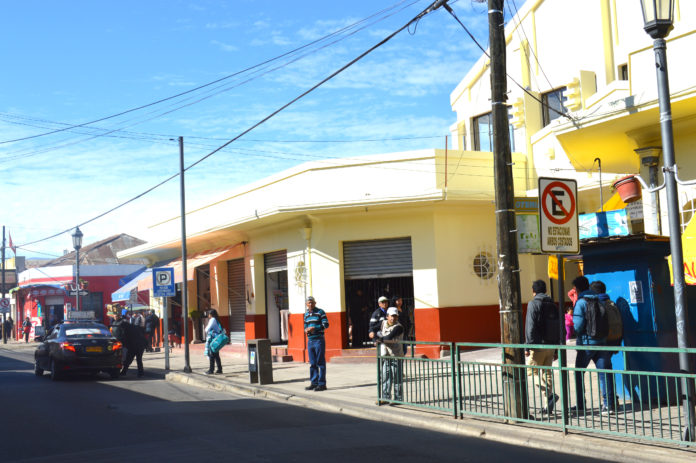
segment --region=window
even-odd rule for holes
[[[495,273],[494,259],[489,253],[485,252],[480,252],[474,257],[473,264],[473,269],[475,274],[482,279],[487,280],[493,277]]]
[[[493,136],[492,113],[490,112],[473,118],[473,149],[476,151],[480,151],[493,152]],[[509,127],[509,133],[510,147],[511,151],[515,151],[514,136],[514,128],[510,122]],[[513,119],[508,107],[508,120]]]
[[[624,81],[628,80],[628,68],[627,64],[623,64],[618,67],[619,80],[624,80]]]
[[[563,94],[567,87],[561,87],[561,88],[542,94],[542,120],[544,128],[554,120],[561,117],[561,113],[568,112],[563,103],[566,99]]]

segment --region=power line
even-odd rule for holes
[[[334,143],[338,144],[347,143],[381,142],[388,141],[398,141],[443,138],[445,134],[441,135],[381,138],[357,139],[344,140],[334,139],[306,139],[292,140],[256,139],[246,138],[240,141],[248,142],[263,143],[305,143],[309,144],[320,143]],[[115,134],[109,134],[104,136],[115,138],[161,142],[165,141],[168,143],[178,135],[146,132],[141,132],[120,130]],[[25,125],[38,128],[51,128],[47,125],[38,125],[38,123],[51,124],[69,126],[67,123],[34,118],[20,115],[16,115],[5,113],[0,113],[0,119],[8,123],[18,125]],[[185,138],[189,139],[219,141],[227,140],[227,138],[185,135]],[[107,131],[108,129],[96,127],[85,127],[84,130],[98,131]],[[67,130],[83,135],[92,135],[92,132],[78,132],[70,126]],[[18,122],[10,119],[21,119],[36,122],[36,124],[31,124],[27,122]]]
[[[514,78],[510,74],[506,73],[506,76],[518,87],[532,98],[548,109],[562,116],[567,118],[571,121],[574,121],[573,117],[566,112],[561,112],[542,101],[523,86]],[[442,5],[453,17],[457,21],[467,34],[483,53],[487,57],[490,59],[490,55],[487,51],[460,20],[456,14],[445,1]]]
[[[141,124],[174,112],[184,108],[198,103],[214,96],[245,84],[262,76],[287,66],[317,51],[328,47],[343,40],[372,25],[383,20],[399,11],[403,10],[416,3],[421,0],[417,0],[406,5],[400,10],[388,14],[372,23],[351,31],[346,35],[335,40],[335,41],[324,44],[319,48],[297,57],[274,68],[263,70],[265,64],[258,70],[254,73],[260,73],[234,85],[222,84],[207,91],[208,95],[193,101],[194,96],[189,97],[171,105],[172,109],[156,114],[158,110],[152,111],[147,114],[154,114],[154,116],[138,121],[134,118],[122,122],[127,123],[135,120],[136,122],[128,125],[112,129],[103,129],[107,132],[92,135],[84,139],[77,139],[73,141],[57,145],[51,143],[44,145],[42,150],[32,152],[30,149],[13,152],[14,156],[7,156],[5,160],[12,160],[20,158],[30,157],[74,145],[100,137],[121,131],[126,128]],[[396,4],[391,7],[381,11],[383,12],[401,5]],[[184,105],[180,102],[190,101]]]
[[[71,125],[67,127],[29,136],[8,140],[0,141],[0,144],[4,144],[32,139],[66,131],[66,130],[83,127],[114,118],[184,96],[219,83],[247,72],[266,65],[285,57],[290,56],[304,49],[347,31],[373,18],[398,7],[408,0],[402,0],[380,11],[331,33],[292,50],[244,69],[186,91],[142,105],[107,116],[103,117],[84,123]],[[422,0],[415,0],[404,7],[406,8]]]
[[[444,3],[443,0],[436,0],[427,8],[410,20],[404,25],[352,60],[320,81],[309,89],[274,111],[236,136],[196,161],[184,169],[186,171],[197,165],[264,123],[341,73],[372,52],[389,41],[400,32],[407,28],[412,24],[433,11]],[[86,225],[136,200],[177,177],[179,173],[169,177],[139,194],[112,208],[107,211],[77,225],[82,226]],[[22,244],[25,246],[48,240],[72,231],[74,227],[72,227],[42,239]]]
[[[507,4],[508,9],[513,20],[513,22],[516,14],[519,19],[520,20],[516,23],[524,36],[525,40],[529,43],[529,39],[524,29],[523,22],[521,18],[519,18],[519,11],[517,6],[515,0],[512,0],[512,3],[515,9],[515,13],[513,13],[512,9],[509,2]],[[550,89],[553,89],[554,87],[550,81],[543,68],[533,48],[530,46],[529,50],[531,53],[541,72],[549,86]]]

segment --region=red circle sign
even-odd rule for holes
[[[546,218],[553,223],[560,225],[567,223],[574,216],[576,204],[575,203],[575,198],[572,191],[564,182],[555,181],[548,184],[542,193],[541,202],[543,212]],[[560,188],[566,191],[570,200],[570,208],[566,209],[561,201],[550,191],[554,188]],[[552,202],[556,204],[561,210],[564,216],[558,216],[561,218],[557,218],[548,210],[546,198],[550,196]]]

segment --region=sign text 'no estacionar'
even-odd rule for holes
[[[577,206],[577,185],[576,180],[539,177],[539,210],[541,251],[545,253],[558,254],[577,254],[579,250],[578,215]]]

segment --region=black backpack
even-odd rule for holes
[[[542,328],[543,326],[542,340],[544,344],[559,344],[561,339],[560,330],[559,313],[558,306],[549,298],[545,298],[542,302],[541,306]]]
[[[609,318],[605,306],[599,302],[599,298],[589,298],[585,297],[586,305],[585,319],[586,321],[585,333],[591,338],[598,339],[606,338],[609,333]]]
[[[607,313],[608,325],[607,344],[612,345],[620,345],[623,337],[623,324],[620,310],[615,303],[608,299],[603,305]]]

